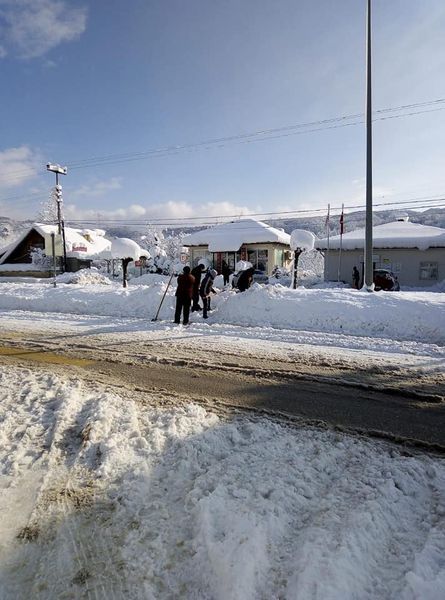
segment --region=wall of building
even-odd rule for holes
[[[201,258],[205,258],[211,263],[213,267],[220,271],[222,260],[227,260],[232,269],[239,260],[249,260],[249,252],[255,252],[259,263],[263,262],[263,258],[262,251],[267,251],[267,268],[265,272],[270,276],[275,265],[289,267],[290,258],[284,253],[290,249],[284,245],[274,244],[262,244],[253,244],[243,245],[238,253],[209,253],[207,246],[192,247],[188,248],[190,252],[189,257],[190,264],[193,268]]]
[[[36,230],[32,229],[29,233],[16,247],[6,260],[6,264],[13,263],[32,263],[31,254],[32,248],[37,248],[44,249],[44,239]]]
[[[433,248],[423,251],[416,249],[375,249],[373,256],[375,267],[392,271],[397,277],[401,286],[420,287],[429,287],[445,279],[445,248]],[[343,250],[341,254],[340,281],[352,284],[352,270],[355,265],[362,274],[363,250]],[[325,281],[337,281],[339,265],[339,250],[330,250],[328,254],[325,250]],[[434,278],[427,278],[428,274],[437,276]]]

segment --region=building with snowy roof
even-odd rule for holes
[[[270,275],[274,266],[288,267],[291,259],[290,246],[290,236],[281,229],[274,228],[260,221],[250,218],[221,224],[190,234],[183,239],[183,245],[189,248],[189,259],[192,266],[197,265],[200,259],[205,259],[220,273],[224,262],[234,271],[236,263],[241,260],[250,262],[257,269]]]
[[[373,227],[373,259],[374,269],[385,269],[391,271],[398,279],[401,286],[424,287],[429,287],[445,279],[445,229],[413,223],[406,218]],[[340,280],[346,282],[352,282],[352,270],[355,265],[363,276],[365,228],[343,234],[342,240],[339,235],[315,241],[315,247],[325,255],[325,281],[337,281],[339,275]]]
[[[0,251],[0,276],[23,276],[48,277],[51,273],[51,261],[44,259],[52,255],[52,247],[51,234],[57,235],[59,226],[35,223],[26,230],[17,240]],[[84,268],[90,267],[93,260],[104,259],[110,257],[111,242],[105,238],[104,230],[76,229],[65,227],[66,270],[72,272]],[[36,261],[36,253],[41,259]],[[63,255],[63,251],[59,250],[59,254]]]

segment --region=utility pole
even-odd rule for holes
[[[364,273],[364,288],[369,291],[374,291],[373,274],[373,214],[372,193],[373,189],[372,182],[372,73],[371,18],[371,0],[367,0],[367,33],[366,56],[366,159],[366,215],[365,236],[364,259],[365,266]]]
[[[54,196],[57,203],[57,211],[58,231],[58,235],[62,235],[63,253],[63,272],[67,271],[66,270],[66,254],[65,231],[64,222],[62,216],[62,211],[61,206],[63,202],[62,187],[59,183],[59,175],[67,175],[67,167],[62,167],[58,164],[46,163],[47,171],[54,172],[56,179],[56,185],[54,191]]]

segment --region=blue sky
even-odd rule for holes
[[[54,181],[43,167],[48,160],[68,165],[93,157],[134,153],[364,112],[364,54],[365,0],[127,0],[70,1],[66,0],[0,0],[1,135],[0,140],[0,215],[33,218]],[[221,146],[89,168],[70,169],[63,182],[67,218],[157,218],[319,208],[330,204],[360,204],[364,199],[364,126],[357,125],[250,143],[228,143]],[[374,109],[380,109],[445,98],[445,5],[442,0],[374,0]],[[374,123],[374,176],[376,200],[397,200],[445,194],[443,167],[444,110]]]

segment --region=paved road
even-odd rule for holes
[[[44,343],[24,345],[17,338],[14,343],[4,343],[0,348],[0,363],[51,365],[56,371],[118,385],[134,392],[154,391],[171,394],[183,402],[183,396],[210,405],[260,410],[290,415],[312,422],[322,422],[350,429],[360,430],[413,440],[445,448],[445,402],[438,392],[444,391],[434,386],[420,394],[411,381],[393,388],[387,387],[379,391],[369,383],[376,379],[361,372],[359,379],[346,372],[344,376],[329,374],[323,366],[312,365],[310,369],[275,369],[270,365],[268,370],[263,362],[249,358],[249,367],[244,367],[241,357],[238,363],[207,364],[200,367],[194,362],[193,367],[181,360],[154,359],[149,348],[146,363],[140,355],[137,361],[127,362],[118,359],[119,352],[112,357],[96,359],[98,353],[91,349],[92,340],[89,349],[82,345],[82,359],[75,351],[75,345],[71,342],[69,352],[58,346],[56,352],[44,347]]]

